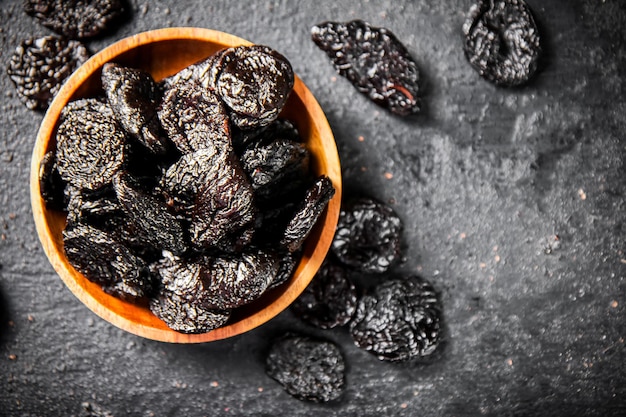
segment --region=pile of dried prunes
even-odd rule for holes
[[[283,55],[264,45],[228,47],[157,83],[148,72],[108,62],[102,69],[102,97],[80,99],[67,104],[61,114],[56,135],[56,147],[45,155],[40,170],[41,193],[47,207],[67,212],[67,224],[63,232],[64,251],[74,268],[110,294],[129,301],[148,304],[152,312],[174,330],[185,333],[204,333],[226,324],[233,310],[258,299],[266,290],[288,281],[299,260],[304,241],[336,191],[328,176],[314,176],[310,168],[311,154],[293,122],[279,117],[294,85],[292,66]]]

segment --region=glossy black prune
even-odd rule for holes
[[[190,223],[189,231],[192,243],[199,248],[220,247],[220,241],[230,235],[253,225],[257,210],[254,201],[253,190],[235,155],[231,149],[214,147],[201,149],[192,153],[184,155],[166,171],[161,183],[164,194],[172,207],[188,216]]]
[[[167,326],[173,330],[183,333],[192,334],[206,333],[222,326],[229,320],[231,311],[226,310],[224,311],[207,308],[201,303],[194,300],[187,300],[175,293],[168,291],[160,291],[158,295],[151,299],[149,305],[150,309],[154,315],[166,323]]]
[[[519,85],[526,83],[536,71],[541,53],[540,36],[530,8],[524,0],[480,0],[471,6],[466,20],[462,27],[464,38],[464,52],[471,66],[484,78],[498,85],[507,87]]]
[[[286,103],[294,83],[294,74],[290,63],[283,55],[269,47],[261,45],[231,47],[222,52],[219,59],[213,64],[210,75],[210,83],[229,109],[231,121],[241,129],[253,129],[269,125],[275,120]]]
[[[162,154],[166,152],[168,147],[167,139],[161,129],[161,125],[157,116],[157,107],[161,99],[160,90],[150,74],[139,69],[129,68],[113,63],[106,63],[102,69],[101,81],[107,101],[121,126],[149,150],[157,154]]]
[[[441,308],[436,293],[430,283],[416,276],[389,279],[377,285],[367,294],[360,298],[355,314],[350,324],[350,331],[355,344],[375,355],[381,360],[390,361],[403,361],[415,358],[428,356],[438,347],[440,339],[440,322]]]
[[[136,228],[142,231],[142,235],[147,238],[146,244],[158,248],[164,249],[179,255],[187,249],[187,245],[183,227],[180,221],[169,210],[168,206],[161,200],[147,192],[141,190],[136,181],[125,172],[120,171],[113,180],[113,185],[117,199],[130,220]]]
[[[375,103],[401,116],[417,113],[420,109],[419,68],[406,48],[391,31],[385,28],[375,27],[360,19],[347,22],[326,22],[313,26],[311,33],[313,42],[329,57],[338,73],[348,79],[356,89]]]
[[[95,99],[83,99],[72,105],[66,106],[61,115],[61,122],[56,133],[57,143],[56,155],[57,169],[63,180],[80,189],[95,190],[111,183],[114,176],[122,167],[125,161],[127,138],[127,134],[118,123],[112,111],[108,105]]]
[[[298,250],[306,239],[324,210],[335,193],[335,189],[330,179],[326,176],[322,176],[315,181],[312,186],[308,189],[304,198],[289,221],[284,231],[280,244],[291,252]]]
[[[73,267],[91,281],[101,285],[104,291],[123,299],[135,300],[150,296],[153,289],[153,283],[146,263],[141,259],[133,254],[129,248],[120,242],[111,234],[94,227],[82,224],[74,224],[63,231],[64,252],[68,260]]]
[[[275,288],[283,284],[289,280],[292,276],[301,258],[302,252],[301,250],[294,252],[284,251],[280,251],[276,254],[279,258],[279,266],[278,270],[274,279],[268,288]]]
[[[345,389],[345,363],[343,355],[337,345],[330,341],[315,339],[308,336],[287,334],[273,342],[266,359],[266,373],[280,384],[289,394],[301,400],[321,403],[336,400],[342,395]]]
[[[223,104],[217,95],[209,89],[194,83],[178,83],[171,86],[165,93],[158,110],[158,116],[169,138],[175,145],[181,153],[185,154],[209,147],[231,147],[229,119]]]
[[[331,245],[331,251],[342,263],[358,271],[366,273],[383,273],[395,262],[399,259],[401,252],[401,234],[403,226],[400,219],[391,207],[375,200],[370,198],[360,198],[345,203],[342,207],[339,216],[336,232]]]
[[[156,266],[162,282],[163,290],[173,293],[187,301],[198,303],[208,309],[219,310],[229,310],[249,303],[256,299],[266,290],[273,280],[279,267],[278,258],[266,251],[255,251],[232,255],[214,256],[206,255],[194,259],[166,258]]]
[[[88,59],[90,55],[87,49],[81,42],[53,36],[46,36],[39,38],[30,38],[23,41],[16,49],[7,67],[7,73],[14,84],[19,97],[30,110],[43,110],[47,109],[52,100],[60,89],[64,81],[82,64]]]
[[[292,140],[279,138],[268,142],[264,141],[257,141],[244,150],[240,158],[242,166],[249,178],[257,199],[266,200],[273,200],[300,187],[303,182],[309,179],[309,167],[310,153],[304,144]]]
[[[304,322],[323,329],[329,329],[347,324],[352,317],[356,309],[357,301],[356,287],[349,277],[347,269],[342,266],[332,262],[327,259],[323,264],[307,287],[290,307],[291,311]]]
[[[24,9],[27,14],[36,18],[43,25],[54,31],[71,39],[82,38],[88,38],[96,36],[111,28],[121,20],[125,12],[125,2],[120,0],[25,0]]]
[[[39,170],[39,184],[41,192],[41,195],[47,208],[57,210],[64,210],[66,207],[64,191],[65,189],[65,184],[57,170],[56,165],[56,155],[55,151],[48,151],[41,160]]]

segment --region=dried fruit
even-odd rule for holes
[[[38,19],[41,24],[58,33],[72,39],[94,37],[111,28],[120,21],[124,14],[124,2],[120,0],[25,0],[24,9],[27,14]]]
[[[169,210],[168,206],[162,201],[146,192],[141,190],[137,182],[122,170],[114,177],[113,184],[117,199],[130,220],[136,228],[142,231],[142,236],[146,238],[146,245],[167,250],[176,254],[184,252],[187,248],[183,227],[181,223]]]
[[[224,106],[218,96],[209,89],[194,83],[179,83],[173,85],[166,91],[158,111],[158,116],[170,139],[181,153],[185,154],[209,147],[231,147],[229,119]]]
[[[178,332],[192,334],[205,333],[225,325],[230,317],[230,311],[220,311],[207,308],[198,302],[185,300],[177,294],[167,291],[162,291],[155,297],[151,299],[149,305],[153,314],[166,323],[169,328]]]
[[[412,277],[390,279],[379,284],[360,299],[354,317],[350,324],[350,331],[355,344],[375,355],[381,360],[392,361],[403,361],[429,355],[437,348],[440,340],[440,318],[441,310],[437,296],[431,284],[418,277]]]
[[[153,153],[161,154],[167,151],[168,144],[157,116],[157,107],[161,97],[158,87],[150,74],[138,69],[124,67],[113,63],[107,63],[103,66],[101,79],[107,101],[118,121],[125,130]]]
[[[356,287],[349,277],[347,269],[327,259],[304,291],[294,302],[290,307],[291,311],[302,320],[314,326],[324,329],[328,329],[348,324],[356,309],[357,297]]]
[[[332,182],[327,176],[322,176],[316,180],[314,184],[309,188],[300,206],[291,218],[286,227],[282,238],[280,244],[289,251],[293,252],[299,249],[326,207],[335,192]]]
[[[125,159],[127,138],[126,133],[117,122],[110,107],[106,104],[95,99],[83,99],[77,103],[64,109],[57,133],[57,147],[56,152],[57,168],[63,180],[81,189],[95,190],[111,183],[113,178],[123,165]]]
[[[15,86],[20,98],[29,109],[45,110],[60,89],[64,81],[83,63],[88,59],[90,55],[87,49],[81,42],[53,36],[46,36],[39,38],[30,38],[25,40],[16,48],[7,68],[7,73]]]
[[[209,85],[213,86],[230,111],[230,116],[233,123],[241,129],[253,129],[268,125],[277,119],[288,98],[294,83],[294,74],[290,63],[284,56],[271,48],[261,45],[231,47],[221,53],[211,69]]]
[[[513,86],[520,85],[528,81],[536,71],[541,53],[540,36],[530,8],[524,0],[480,0],[472,5],[462,29],[464,37],[464,50],[466,57],[473,68],[484,78],[500,86]]]
[[[217,310],[229,310],[249,303],[257,298],[266,290],[273,280],[279,267],[278,258],[265,251],[256,251],[230,256],[204,256],[194,259],[167,258],[156,266],[160,276],[164,291],[173,293],[188,302],[194,302],[208,309]]]
[[[309,164],[310,154],[304,144],[292,140],[279,138],[269,141],[256,141],[243,152],[240,159],[242,166],[249,178],[257,199],[268,201],[277,199],[282,195],[290,193],[301,186],[303,182],[309,179]]]
[[[39,184],[41,192],[41,195],[47,208],[57,210],[63,210],[65,207],[65,198],[64,193],[65,187],[65,183],[60,176],[56,168],[56,156],[55,151],[48,151],[41,160],[39,170]]]
[[[64,250],[68,260],[76,270],[92,281],[102,286],[104,291],[124,299],[132,300],[150,296],[153,288],[153,283],[146,264],[143,260],[136,256],[124,245],[118,241],[110,234],[91,226],[80,224],[76,224],[63,231]]]
[[[273,342],[266,360],[266,373],[282,385],[287,392],[298,399],[315,402],[329,402],[337,399],[343,394],[345,387],[345,364],[343,356],[337,345],[332,342],[314,339],[306,336],[292,335],[286,335]]]
[[[331,247],[332,253],[344,264],[364,273],[384,273],[401,255],[401,240],[402,222],[392,208],[371,198],[360,198],[345,203],[340,212],[337,228]]]
[[[419,69],[415,61],[404,46],[391,31],[385,28],[375,27],[361,20],[354,20],[349,22],[326,22],[313,26],[311,33],[313,42],[328,55],[338,73],[348,79],[356,89],[377,104],[399,115],[404,116],[419,112],[420,106]]]

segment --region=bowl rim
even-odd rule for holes
[[[58,250],[52,237],[52,232],[45,215],[47,209],[41,195],[39,179],[40,163],[49,146],[49,140],[55,132],[62,109],[73,98],[82,82],[94,74],[106,63],[129,51],[154,42],[175,41],[196,41],[212,43],[222,43],[228,46],[253,44],[237,36],[216,30],[196,27],[173,27],[146,31],[119,40],[97,52],[78,68],[65,82],[46,111],[37,134],[31,158],[30,175],[30,193],[31,205],[37,233],[45,254],[55,271],[74,295],[95,314],[113,325],[132,334],[157,341],[176,343],[201,343],[215,341],[238,335],[253,329],[265,323],[287,308],[306,287],[323,261],[330,247],[338,219],[341,199],[341,171],[335,139],[327,119],[320,105],[299,77],[295,75],[293,93],[305,103],[311,120],[320,132],[326,154],[337,163],[327,165],[327,173],[336,190],[325,211],[324,221],[333,225],[332,231],[324,227],[318,241],[304,268],[298,268],[298,274],[280,296],[271,303],[243,319],[206,333],[194,334],[180,333],[168,328],[157,328],[138,323],[111,310],[79,285],[73,277],[80,274],[69,265],[62,250]]]

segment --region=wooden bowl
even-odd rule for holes
[[[32,156],[30,181],[31,201],[37,233],[47,256],[53,267],[69,289],[90,309],[105,320],[133,334],[158,341],[182,343],[197,343],[219,340],[246,332],[270,320],[290,305],[306,287],[315,274],[325,257],[332,241],[338,219],[342,190],[339,158],[331,129],[320,106],[302,81],[296,75],[294,89],[281,115],[295,123],[312,156],[312,168],[317,175],[326,174],[331,180],[337,192],[305,242],[303,256],[291,279],[280,287],[268,291],[253,303],[235,310],[229,322],[223,327],[201,334],[183,334],[170,329],[147,308],[123,301],[105,293],[100,286],[88,280],[70,265],[64,253],[62,235],[66,220],[64,213],[47,209],[42,199],[38,176],[40,162],[47,151],[56,148],[55,134],[61,111],[68,102],[80,98],[95,96],[101,93],[101,67],[109,61],[148,71],[157,81],[226,47],[252,44],[245,40],[229,34],[203,28],[168,28],[141,33],[115,43],[96,54],[77,70],[66,82],[48,109],[38,133]]]

